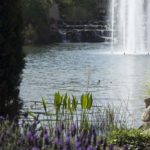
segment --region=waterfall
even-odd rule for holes
[[[146,23],[147,27],[146,25],[147,30],[146,35],[147,33],[146,40],[147,44],[146,42],[147,50],[150,54],[150,2],[146,5],[147,7],[147,16],[146,20],[147,22]],[[149,0],[147,0],[147,1],[148,1]]]
[[[150,51],[150,1],[148,0],[111,0],[110,8],[111,12],[110,14],[112,31],[112,44],[114,49],[114,47],[118,47],[120,51],[127,53],[146,53]]]

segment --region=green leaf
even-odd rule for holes
[[[68,98],[67,107],[70,112],[71,108],[71,104],[70,97]]]
[[[62,103],[62,101],[63,97],[61,96],[59,92],[56,92],[54,96],[54,104],[56,111],[58,111]]]
[[[78,103],[75,96],[71,96],[73,97],[72,103],[72,107],[74,111],[76,111]]]
[[[42,101],[43,107],[46,113],[47,110],[46,107],[46,101],[44,97],[42,97]]]
[[[87,108],[89,111],[92,107],[93,101],[92,94],[88,94],[88,97]]]
[[[67,107],[67,93],[66,93],[63,99],[63,109],[66,109]]]
[[[33,112],[28,112],[28,115],[34,118],[36,117]]]
[[[81,107],[82,109],[86,109],[87,107],[87,103],[88,99],[87,95],[84,95],[84,93],[81,97]]]

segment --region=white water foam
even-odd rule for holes
[[[123,53],[141,53],[146,54],[150,52],[150,1],[148,0],[111,0],[110,8],[111,12],[110,14],[112,31],[112,41],[113,48],[117,46]]]

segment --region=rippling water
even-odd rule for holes
[[[105,104],[110,103],[116,105],[123,105],[128,104],[128,110],[132,113],[135,120],[140,120],[140,117],[144,109],[144,103],[143,99],[147,97],[146,92],[147,89],[146,84],[150,79],[150,56],[146,55],[129,55],[113,54],[110,52],[110,48],[108,44],[99,44],[81,43],[83,44],[71,43],[67,44],[59,44],[47,46],[33,46],[25,47],[24,49],[26,53],[26,66],[24,70],[22,83],[20,89],[20,96],[25,102],[35,100],[40,100],[43,95],[46,99],[51,100],[54,93],[59,90],[63,93],[65,92],[76,95],[78,98],[84,91],[89,91],[93,93],[94,101],[100,104]]]

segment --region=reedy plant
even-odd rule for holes
[[[89,109],[90,110],[91,110],[93,102],[92,94],[88,93],[84,94],[82,94],[81,99],[81,106],[82,110],[81,117],[81,126],[80,124],[81,128],[85,128],[88,129],[89,127],[89,119],[87,114]]]
[[[63,94],[59,93],[61,92],[56,92],[54,95],[54,99],[52,103],[47,101],[45,100],[47,99],[42,98],[42,108],[34,107],[39,110],[37,111],[37,114],[41,114],[40,119],[43,117],[43,121],[45,121],[48,123],[50,132],[52,130],[53,126],[62,124],[62,121],[65,127],[65,129],[68,129],[72,122],[76,122],[77,126],[77,131],[80,131],[86,129],[88,130],[91,126],[95,126],[97,130],[100,133],[105,134],[105,133],[110,131],[117,127],[121,127],[121,126],[125,127],[124,120],[126,118],[121,116],[126,116],[125,115],[123,110],[123,114],[119,112],[121,108],[119,109],[113,105],[102,106],[98,106],[97,103],[93,104],[93,98],[91,93],[85,93],[81,95],[80,102],[79,102],[75,96],[69,96],[67,93]],[[30,116],[31,114],[33,119],[35,116],[33,108],[32,107],[32,111],[28,111]],[[39,113],[38,111],[44,109],[44,112]]]

